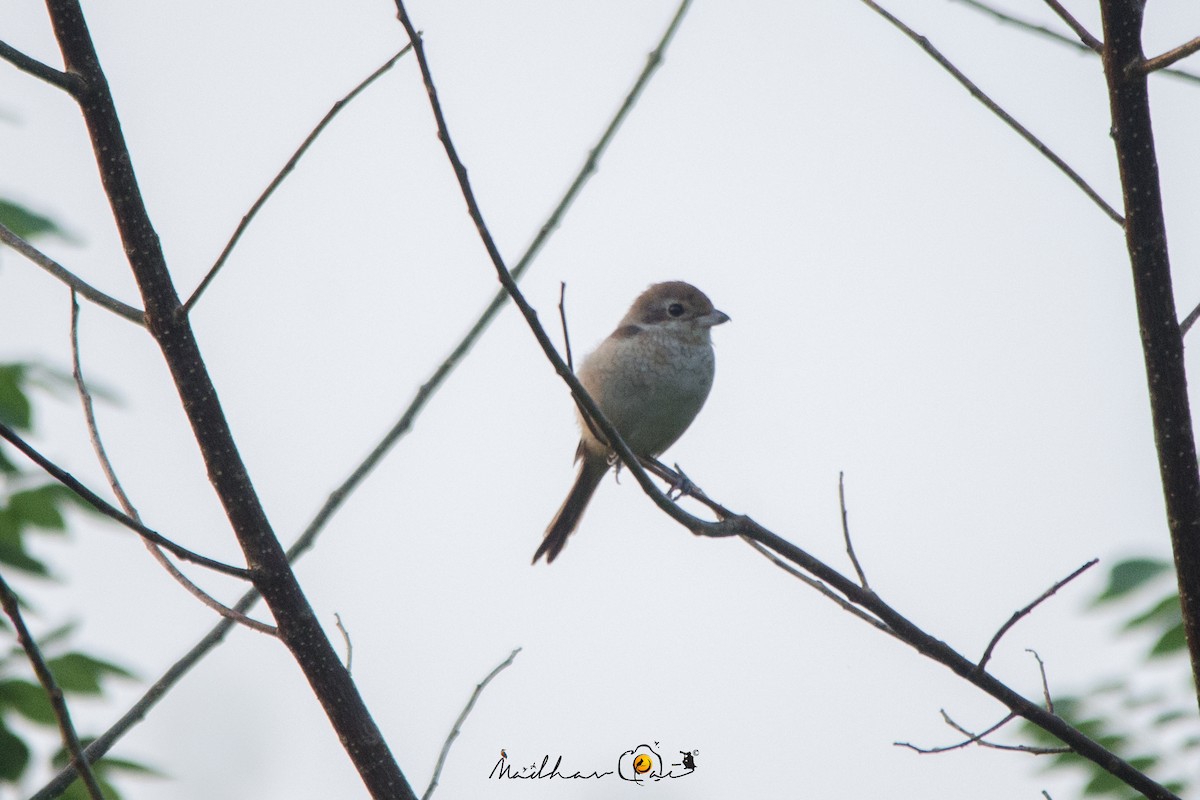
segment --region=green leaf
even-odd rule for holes
[[[30,752],[26,744],[9,730],[0,721],[0,781],[14,782],[22,776],[29,762]]]
[[[164,773],[150,766],[131,760],[104,756],[101,760],[93,765],[94,770],[98,774],[108,775],[114,772],[124,772],[155,777],[166,777]],[[65,748],[60,747],[53,755],[51,759],[51,764],[56,770],[60,770],[70,762],[70,757]],[[81,744],[85,749],[94,741],[96,737],[80,737]]]
[[[66,238],[62,229],[52,220],[9,201],[0,199],[0,222],[22,238],[29,239],[37,236],[53,234]]]
[[[1129,764],[1139,771],[1146,773],[1153,769],[1159,763],[1160,759],[1156,756],[1150,755],[1140,756],[1127,759]]]
[[[1189,709],[1174,709],[1159,714],[1153,719],[1152,724],[1155,727],[1160,727],[1177,721],[1183,719],[1191,719],[1195,714]]]
[[[23,387],[27,372],[28,365],[20,363],[0,365],[0,421],[16,429],[28,431],[32,423],[32,408]]]
[[[25,572],[46,578],[50,573],[46,565],[29,555],[25,549],[20,526],[8,509],[0,509],[0,564],[5,564]]]
[[[48,660],[47,664],[58,685],[66,692],[89,694],[99,694],[101,690],[100,680],[107,675],[130,678],[135,676],[120,666],[77,652],[73,652]]]
[[[13,462],[7,457],[4,446],[0,446],[0,473],[8,475],[14,475],[20,471]]]
[[[1113,792],[1123,788],[1125,784],[1118,778],[1107,772],[1097,769],[1092,778],[1085,787],[1083,791],[1084,795],[1099,795]]]
[[[23,680],[14,679],[0,682],[0,707],[11,708],[29,720],[39,724],[54,725],[56,721],[52,706],[42,686]]]
[[[1150,657],[1161,657],[1182,650],[1186,647],[1186,641],[1183,623],[1181,622],[1165,632],[1156,643],[1149,653]]]
[[[1148,625],[1164,628],[1178,624],[1182,621],[1180,602],[1178,595],[1172,592],[1145,611],[1127,621],[1124,626],[1125,631]]]
[[[90,794],[80,779],[75,779],[63,793],[58,796],[60,800],[91,800]],[[102,778],[98,770],[93,766],[93,773],[96,777],[102,796],[107,800],[120,800],[121,796],[114,786]]]
[[[1118,563],[1110,570],[1108,587],[1095,599],[1094,604],[1098,604],[1118,598],[1138,588],[1170,567],[1169,562],[1157,559],[1141,558],[1133,558]]]
[[[14,514],[20,523],[49,530],[65,530],[65,521],[58,506],[76,495],[60,484],[48,484],[36,488],[12,494],[9,498],[8,506],[10,513]]]

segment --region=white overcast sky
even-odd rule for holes
[[[1135,663],[1136,649],[1112,644],[1113,619],[1080,613],[1116,557],[1168,553],[1128,264],[1118,227],[909,41],[857,1],[697,3],[662,67],[582,196],[522,285],[556,337],[558,283],[564,280],[577,355],[605,336],[647,283],[680,278],[699,285],[734,321],[716,330],[716,387],[695,425],[667,455],[713,496],[844,570],[836,481],[844,469],[857,550],[876,591],[933,634],[975,657],[1007,616],[1090,557],[1103,565],[1013,629],[991,661],[995,674],[1031,697],[1041,693],[1032,647],[1064,694]],[[550,568],[528,562],[571,480],[576,433],[567,392],[510,307],[297,569],[314,608],[336,641],[335,612],[353,636],[355,678],[409,780],[423,791],[445,736],[475,684],[516,646],[525,649],[484,694],[454,747],[437,797],[600,798],[638,790],[608,782],[488,782],[501,747],[518,764],[560,753],[568,769],[611,769],[622,750],[657,740],[665,755],[698,749],[696,774],[642,790],[663,797],[1027,797],[1076,789],[1028,757],[985,750],[921,757],[892,744],[954,742],[938,709],[979,730],[1003,717],[1001,707],[942,668],[849,616],[736,541],[697,541],[653,507],[631,480],[607,481],[560,559]],[[408,57],[341,114],[260,215],[192,317],[210,369],[271,521],[288,542],[394,420],[498,286],[439,145],[414,60]],[[391,2],[125,2],[84,4],[119,107],[142,190],[182,294],[194,288],[250,204],[328,107],[405,42]],[[413,2],[449,123],[501,252],[513,263],[540,226],[643,65],[676,6],[665,0]],[[157,766],[169,779],[125,782],[128,797],[363,797],[362,787],[292,660],[274,640],[237,630],[115,750]],[[137,327],[85,304],[81,340],[87,374],[120,398],[98,409],[109,452],[147,523],[193,548],[229,560],[239,558],[156,347]],[[1120,202],[1099,60],[994,23],[956,3],[901,0],[888,4],[1074,166],[1114,205]],[[39,544],[64,580],[18,584],[37,603],[39,630],[78,617],[82,644],[154,679],[210,627],[212,615],[174,585],[125,531],[78,516],[70,541]],[[76,241],[43,241],[46,250],[103,290],[137,304],[76,107],[57,91],[0,64],[0,193],[60,220]],[[1200,298],[1196,115],[1200,87],[1156,76],[1151,86],[1178,301],[1185,314]],[[67,290],[12,252],[0,253],[0,358],[69,365]],[[37,444],[92,486],[103,487],[73,396],[39,396]],[[23,1],[0,5],[0,38],[55,65],[58,61],[43,6]],[[1200,34],[1200,9],[1187,0],[1151,2],[1146,49],[1159,52]],[[76,704],[81,729],[95,734],[141,692],[124,683],[109,702]],[[1036,0],[1006,0],[1009,10],[1063,28]],[[1094,2],[1068,4],[1098,34]],[[240,590],[199,573],[224,598]]]

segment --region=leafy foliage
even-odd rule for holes
[[[25,472],[5,455],[4,444],[0,444],[0,570],[7,576],[17,573],[39,577],[51,577],[50,567],[29,552],[32,538],[41,535],[62,536],[67,530],[66,508],[73,505],[91,509],[61,484],[47,482],[40,473]],[[58,724],[46,692],[36,680],[6,618],[0,615],[0,712],[0,787],[21,781],[34,763],[34,748],[19,732],[30,725],[54,732]],[[134,677],[126,668],[82,651],[67,649],[74,626],[66,625],[39,636],[39,646],[56,681],[66,698],[102,695],[108,679]],[[38,382],[34,376],[54,375],[53,371],[29,364],[0,364],[0,420],[17,430],[29,431],[34,421],[28,391],[30,385]],[[119,799],[120,795],[110,780],[115,773],[153,772],[133,762],[107,758],[92,766],[106,797]],[[68,798],[87,798],[86,790],[78,780],[62,796]],[[70,759],[60,751],[54,766],[60,767]]]
[[[1101,682],[1077,694],[1053,697],[1055,712],[1142,771],[1159,780],[1176,794],[1183,794],[1198,785],[1195,777],[1200,761],[1200,725],[1196,718],[1196,695],[1186,651],[1179,600],[1170,561],[1136,557],[1113,565],[1106,588],[1093,600],[1092,609],[1115,607],[1130,610],[1117,635],[1153,641],[1144,654],[1143,666]],[[1047,770],[1076,772],[1083,777],[1083,796],[1130,800],[1141,796],[1089,761],[1069,753],[1055,756],[1049,760]],[[1061,746],[1055,738],[1035,726],[1023,724],[1023,735],[1041,746]]]
[[[60,226],[51,219],[41,215],[13,202],[0,198],[0,222],[10,229],[18,236],[24,239],[47,235],[56,235],[62,238],[68,238]]]

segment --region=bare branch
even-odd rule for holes
[[[1094,36],[1056,0],[1045,0],[1046,4],[1073,30],[1085,46],[1096,53],[1101,53],[1103,49],[1103,43]]]
[[[240,222],[215,262],[184,305],[185,312],[190,312],[227,260],[232,251],[251,222],[269,198],[296,166],[301,158],[339,112],[377,79],[389,70],[403,56],[411,49],[410,45],[401,49],[342,98],[335,103],[305,139],[252,205]]]
[[[345,667],[347,672],[352,672],[353,645],[348,631],[341,619],[339,614],[335,613],[336,626],[343,638],[346,646],[346,656]]]
[[[1057,736],[1077,752],[1150,798],[1175,799],[1175,795],[1121,758],[985,672],[977,670],[973,664],[942,641],[926,633],[874,594],[742,514],[711,522],[694,517],[669,500],[653,483],[641,464],[560,357],[534,311],[520,291],[506,267],[477,204],[467,174],[450,137],[421,41],[401,0],[396,0],[399,18],[413,44],[441,141],[459,184],[468,211],[500,281],[513,300],[554,369],[605,434],[608,441],[645,492],[657,506],[696,535],[715,537],[741,536],[755,540],[845,595],[847,599],[873,613],[920,653],[935,660],[1005,704],[1012,711]]]
[[[395,423],[344,481],[328,495],[326,501],[287,552],[289,561],[294,561],[310,550],[329,521],[396,443],[408,433],[423,409],[509,300],[507,290],[500,289],[469,330],[417,392]],[[560,226],[566,213],[596,170],[603,155],[660,64],[688,5],[686,1],[680,7],[644,67],[570,184],[512,271],[514,278],[520,277],[532,264],[547,241]],[[86,752],[93,761],[101,757],[148,713],[193,666],[224,641],[233,623],[227,619],[217,623],[192,649],[173,664],[120,719],[88,746]],[[61,794],[76,775],[69,765],[44,786],[31,800],[51,800]],[[244,614],[262,597],[256,590],[250,590],[232,608]]]
[[[1085,53],[1095,53],[1089,47],[1078,40],[1064,35],[1056,31],[1036,23],[1010,15],[978,0],[953,0],[981,13],[985,14],[999,21],[1045,37],[1059,43],[1064,44]],[[1194,83],[1200,83],[1200,75],[1180,69],[1168,68],[1160,70],[1161,74],[1166,75]]]
[[[560,298],[558,306],[559,310],[564,342],[564,348],[566,356],[566,361],[568,369],[574,372],[573,359],[569,336],[569,331],[565,309],[565,282],[560,282]]]
[[[1027,31],[1038,34],[1062,44],[1070,46],[1082,52],[1096,53],[1092,49],[1076,38],[1071,38],[1043,25],[1016,17],[977,0],[952,0],[993,18],[1000,22],[1012,25]]]
[[[1070,747],[1038,747],[1031,745],[998,745],[993,741],[987,741],[979,738],[975,743],[981,747],[989,747],[993,750],[1006,750],[1021,753],[1029,753],[1033,756],[1056,756],[1061,753],[1070,753]],[[947,712],[943,710],[942,717],[949,726],[966,736],[974,736],[971,732],[953,720]]]
[[[237,444],[195,335],[172,278],[160,240],[143,198],[116,107],[79,0],[46,0],[50,21],[67,70],[80,73],[89,90],[78,98],[100,176],[127,259],[145,306],[147,326],[169,371],[214,490],[248,566],[250,576],[274,616],[282,641],[304,674],[346,754],[373,797],[409,799],[416,797],[358,690],[313,611],[273,529]]]
[[[50,258],[2,224],[0,224],[0,240],[66,284],[85,298],[136,324],[144,326],[144,315],[142,311],[126,304],[94,288]]]
[[[842,528],[847,553],[858,576],[860,585],[865,589],[869,590],[869,584],[853,547],[848,524],[848,514],[845,500],[844,481],[844,473],[839,470],[839,484],[838,489]]]
[[[1043,695],[1046,707],[1050,713],[1054,713],[1054,707],[1050,692],[1044,663],[1039,654],[1033,649],[1026,648],[1026,652],[1031,653],[1038,663],[1043,690]]]
[[[476,687],[469,700],[457,719],[451,731],[447,737],[440,752],[430,783],[422,796],[421,800],[429,800],[438,785],[441,773],[451,746],[460,733],[462,725],[485,688],[500,672],[511,665],[522,648],[518,647],[510,653],[507,659],[495,667]]]
[[[1064,36],[1057,31],[1002,11],[977,0],[953,0],[965,6],[1002,22],[1047,38],[1053,41],[1078,49],[1082,53],[1098,53],[1075,38]],[[1171,68],[1158,71],[1167,76],[1186,80],[1190,83],[1200,83],[1200,76],[1193,72]]]
[[[72,763],[81,777],[90,797],[94,800],[104,800],[103,794],[73,726],[63,693],[54,678],[36,642],[30,633],[21,615],[18,599],[0,575],[0,603],[13,625],[18,640],[51,704],[64,746],[71,755]]]
[[[77,95],[83,88],[82,80],[76,75],[60,71],[18,50],[5,42],[0,41],[0,59],[7,61],[20,70],[48,83],[73,95]]]
[[[745,542],[780,569],[819,592],[846,611],[854,615],[883,632],[899,640],[904,641],[883,622],[839,595],[822,582],[803,573],[783,560],[769,549],[751,539],[745,538]]]
[[[1200,50],[1200,36],[1188,42],[1158,56],[1144,60],[1141,65],[1142,72],[1148,73],[1163,69],[1195,53]]]
[[[1160,477],[1180,596],[1182,616],[1195,685],[1200,685],[1200,460],[1197,455],[1185,364],[1184,346],[1178,320],[1150,104],[1147,75],[1135,68],[1143,59],[1144,4],[1100,0],[1106,50],[1103,61],[1110,105],[1111,133],[1116,152],[1126,217],[1125,236],[1131,271]]]
[[[195,553],[171,541],[133,519],[101,498],[64,470],[46,458],[29,444],[9,426],[0,421],[0,437],[7,440],[49,474],[76,494],[102,514],[116,521],[137,533],[145,539],[162,546],[180,558],[247,581],[249,576],[248,570],[226,564]]]
[[[1093,558],[1066,577],[1055,583],[1032,602],[1014,613],[997,631],[987,646],[977,666],[978,670],[983,670],[989,660],[996,645],[1006,632],[1010,629],[1022,618],[1027,615],[1038,605],[1053,595],[1060,589],[1096,564],[1099,559]]]
[[[1200,305],[1197,305],[1184,319],[1180,324],[1180,336],[1185,336],[1200,316]]]
[[[1119,225],[1124,225],[1124,218],[1114,209],[1069,165],[1030,131],[996,103],[954,65],[923,36],[917,33],[903,22],[872,0],[860,0],[866,5],[889,22],[920,47],[944,69],[948,72],[974,97],[1015,131],[1070,179],[1079,188],[1111,219]]]
[[[921,754],[933,754],[946,752],[964,748],[975,743],[982,743],[983,738],[1001,728],[1017,716],[1012,713],[1006,715],[1002,720],[980,733],[972,734],[964,730],[951,719],[943,709],[941,713],[944,721],[949,725],[970,738],[951,745],[929,748],[923,748],[907,742],[894,742],[894,746],[903,747],[913,750]]]
[[[78,332],[79,307],[76,292],[72,289],[71,302],[70,336],[72,357],[72,373],[82,405],[91,444],[103,471],[122,508],[128,516],[140,524],[142,520],[119,481],[102,441],[95,416],[93,399],[82,374]],[[259,632],[274,636],[278,633],[274,627],[250,618],[225,606],[196,585],[175,566],[157,545],[147,540],[142,540],[150,553],[167,572],[190,593],[210,608],[220,614]]]

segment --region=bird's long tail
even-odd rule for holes
[[[609,468],[607,460],[604,456],[597,456],[584,453],[581,459],[581,464],[574,484],[566,499],[545,532],[544,538],[531,561],[535,563],[545,553],[547,564],[551,563],[563,548],[569,535],[575,530],[589,501]]]

